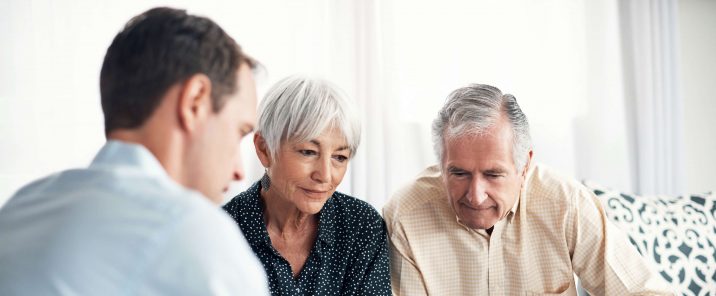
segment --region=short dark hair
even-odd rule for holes
[[[162,7],[151,9],[131,19],[113,40],[107,51],[102,67],[100,78],[101,103],[105,119],[105,134],[119,128],[135,128],[141,126],[150,116],[159,104],[162,97],[172,85],[182,82],[195,74],[202,73],[208,76],[212,83],[211,98],[214,112],[221,111],[226,101],[228,95],[237,92],[237,74],[239,66],[244,63],[255,69],[255,61],[243,53],[239,45],[218,25],[208,18],[188,14],[183,10]]]

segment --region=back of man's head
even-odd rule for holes
[[[211,96],[213,112],[217,112],[222,109],[228,94],[234,93],[237,89],[237,70],[243,62],[254,68],[254,61],[243,53],[240,46],[219,26],[208,18],[191,15],[182,10],[167,8],[153,8],[131,19],[120,33],[115,37],[106,54],[100,76],[100,84],[102,107],[105,119],[105,135],[117,129],[131,129],[140,127],[152,114],[159,104],[163,94],[174,84],[182,82],[194,74],[201,73],[209,77],[212,83]]]

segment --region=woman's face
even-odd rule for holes
[[[316,138],[305,142],[297,142],[289,141],[282,143],[277,152],[275,161],[271,161],[268,166],[268,173],[271,180],[270,190],[275,190],[274,194],[279,198],[291,203],[297,207],[299,211],[309,214],[316,214],[321,210],[325,203],[332,195],[344,177],[350,157],[350,150],[344,136],[338,128],[328,128]]]

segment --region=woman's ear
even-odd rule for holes
[[[271,166],[271,154],[269,150],[266,142],[260,132],[254,132],[254,144],[257,156],[264,167],[267,168]]]
[[[204,74],[195,74],[188,78],[181,86],[179,96],[179,100],[177,105],[178,117],[181,128],[189,132],[196,130],[203,120],[204,120],[212,113],[211,90],[212,87],[210,78]]]

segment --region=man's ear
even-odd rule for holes
[[[199,124],[209,116],[212,111],[211,93],[212,89],[211,81],[207,75],[203,74],[195,74],[187,79],[180,88],[179,99],[177,106],[180,125],[183,129],[190,132],[195,130]]]
[[[254,132],[254,144],[257,156],[264,167],[266,168],[270,167],[271,163],[271,155],[268,148],[267,144],[260,132]]]
[[[531,148],[528,153],[528,158],[526,163],[522,171],[522,173],[521,175],[523,178],[527,176],[526,175],[529,169],[533,155],[533,151]]]

